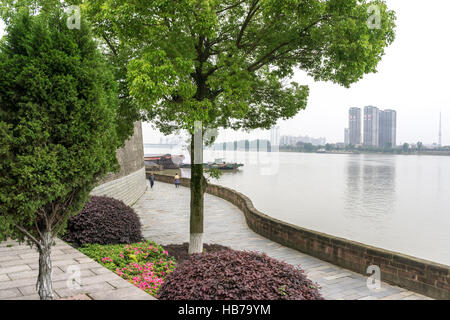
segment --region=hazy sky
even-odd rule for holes
[[[450,0],[387,0],[388,6],[397,13],[396,41],[386,49],[386,54],[378,67],[378,73],[364,76],[365,78],[348,89],[327,82],[315,82],[299,70],[293,80],[310,86],[310,95],[307,108],[291,120],[278,122],[281,135],[307,135],[315,137],[326,137],[328,142],[343,142],[344,128],[348,126],[348,108],[353,107],[363,107],[367,105],[373,105],[383,109],[397,109],[397,143],[422,141],[426,144],[438,141],[439,113],[442,109],[443,145],[450,145],[450,83],[448,78],[450,71]],[[249,134],[228,131],[222,131],[217,141],[251,138],[270,137],[269,133],[257,130]],[[153,130],[149,124],[144,124],[144,142],[159,142],[161,134]],[[0,21],[0,36],[3,29]]]
[[[310,94],[307,108],[292,119],[278,122],[281,135],[307,135],[315,137],[326,137],[328,142],[344,142],[344,128],[348,126],[348,108],[353,107],[363,107],[367,105],[373,105],[383,109],[393,109],[397,111],[398,127],[397,143],[423,141],[426,145],[438,141],[439,110],[442,110],[443,144],[450,145],[450,20],[450,0],[387,0],[388,6],[397,13],[396,41],[386,49],[386,53],[378,67],[378,73],[369,75],[348,89],[326,82],[315,82],[301,71],[297,72],[293,80],[310,86]],[[269,133],[258,131],[251,134],[237,133],[227,130],[219,135],[218,141],[246,138],[270,137]],[[144,142],[159,142],[160,135],[144,124]]]

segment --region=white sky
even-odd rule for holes
[[[362,80],[348,89],[329,83],[320,82],[316,83],[302,72],[297,72],[293,80],[310,86],[310,95],[307,108],[291,120],[278,122],[281,135],[307,135],[315,137],[326,137],[328,142],[343,142],[344,128],[348,126],[347,116],[349,107],[363,107],[367,105],[373,105],[383,109],[397,109],[398,132],[397,143],[421,141],[428,144],[438,141],[439,112],[442,111],[442,145],[450,145],[450,89],[448,77],[450,73],[450,0],[387,0],[388,6],[397,12],[396,41],[386,50],[386,54],[378,67],[378,73],[368,75]],[[218,141],[241,139],[270,138],[270,133],[257,130],[249,134],[228,131],[221,131]],[[144,123],[144,141],[158,143],[162,135]],[[0,37],[4,28],[0,21]]]

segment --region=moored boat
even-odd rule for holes
[[[150,154],[148,155],[144,155],[144,162],[152,165],[154,164],[162,166],[163,169],[179,169],[184,159],[184,155],[159,154]]]
[[[210,169],[229,170],[236,170],[240,167],[244,165],[240,163],[233,163],[225,162],[224,159],[220,158],[219,159],[215,159],[214,162],[211,162],[203,163],[204,169]],[[192,164],[182,164],[181,167],[184,168],[190,168]]]

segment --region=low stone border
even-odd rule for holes
[[[247,224],[251,230],[275,242],[350,270],[366,275],[367,267],[374,265],[379,266],[381,273],[381,280],[419,293],[437,299],[450,299],[450,266],[444,265],[371,246],[326,234],[310,230],[275,219],[255,209],[250,199],[244,195],[232,189],[209,183],[207,190],[208,193],[228,201],[238,207],[244,214]],[[167,183],[174,183],[174,177],[155,173],[155,180]],[[186,187],[190,187],[190,178],[180,178],[180,184]]]

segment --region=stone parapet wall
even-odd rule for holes
[[[437,299],[450,299],[450,266],[444,265],[371,246],[326,234],[306,229],[278,220],[259,211],[254,207],[250,199],[244,195],[232,189],[209,183],[207,190],[208,193],[224,199],[238,207],[244,214],[247,224],[251,230],[275,242],[350,270],[369,276],[366,272],[368,267],[372,265],[378,266],[381,271],[381,280],[428,296]],[[173,183],[173,176],[155,174],[155,180],[168,183]],[[180,184],[186,187],[190,187],[190,179],[181,177]]]
[[[134,204],[143,194],[146,190],[148,182],[145,177],[145,168],[141,168],[135,172],[117,179],[102,184],[94,189],[91,193],[91,195],[102,196],[106,196],[114,198],[122,201],[126,204],[130,206]]]
[[[120,171],[116,173],[111,173],[105,176],[96,188],[91,193],[91,195],[102,195],[112,197],[122,201],[128,205],[134,204],[142,195],[145,191],[148,183],[145,178],[144,153],[141,121],[134,124],[134,133],[125,143],[123,148],[118,149],[116,152],[116,156],[120,166]]]
[[[144,161],[144,149],[143,144],[142,125],[140,121],[134,124],[134,132],[132,136],[125,142],[124,146],[116,151],[116,156],[120,166],[120,171],[116,173],[110,173],[105,176],[99,183],[99,185],[126,176],[135,172],[145,166]]]

